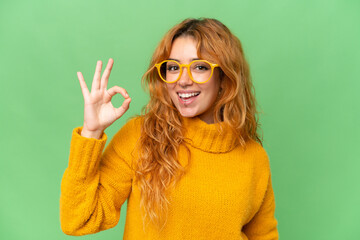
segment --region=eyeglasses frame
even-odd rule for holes
[[[208,82],[211,78],[214,72],[214,68],[219,66],[218,64],[210,63],[209,61],[205,60],[194,60],[188,64],[181,64],[178,62],[174,60],[165,60],[161,62],[154,65],[157,68],[158,72],[159,75],[162,80],[167,83],[174,83],[178,81],[181,77],[183,71],[183,67],[186,67],[188,72],[188,74],[193,82],[200,84],[202,84]],[[204,62],[210,65],[211,67],[211,72],[212,70],[210,77],[204,82],[199,82],[194,79],[191,73],[190,66],[190,65],[194,63],[195,62]],[[178,77],[175,81],[169,82],[162,78],[161,73],[160,66],[165,62],[173,62],[177,63],[180,67],[180,72]]]

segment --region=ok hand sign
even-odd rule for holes
[[[85,81],[81,72],[77,73],[84,99],[84,122],[81,135],[87,137],[100,138],[104,130],[120,117],[128,110],[131,99],[126,90],[118,86],[115,86],[107,90],[108,81],[112,68],[114,60],[110,58],[101,78],[102,62],[100,61],[97,62],[96,68],[92,84],[91,94],[86,85]],[[120,93],[125,99],[123,103],[119,108],[115,108],[112,104],[111,99],[116,93]]]

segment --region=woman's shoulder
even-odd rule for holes
[[[140,129],[142,125],[144,120],[144,116],[142,115],[137,115],[130,117],[126,122],[122,128],[133,128]]]
[[[268,154],[266,150],[263,146],[262,144],[261,144],[257,141],[253,139],[251,139],[246,142],[246,146],[245,151],[250,158],[251,155],[251,158],[255,161],[257,166],[261,166],[267,169],[270,167],[269,155]]]
[[[258,152],[260,154],[267,154],[265,149],[262,144],[258,141],[253,139],[249,139],[246,143],[247,148],[252,151]]]
[[[137,116],[127,119],[127,120],[123,126],[116,132],[111,140],[110,144],[116,149],[118,148],[127,149],[127,148],[132,149],[138,141],[140,137],[141,133],[141,127],[142,121],[143,121],[141,116]]]
[[[141,128],[143,121],[143,116],[141,116],[135,115],[137,116],[130,117],[120,129],[115,133],[114,138],[117,139],[122,138],[126,141],[130,141],[132,139],[138,139],[140,136]]]

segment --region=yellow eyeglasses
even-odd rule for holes
[[[155,64],[159,75],[162,80],[167,83],[173,83],[177,82],[180,78],[183,71],[183,67],[186,67],[191,80],[197,83],[201,84],[207,82],[211,78],[213,74],[214,68],[219,66],[218,64],[214,64],[209,62],[205,60],[195,60],[187,64],[181,64],[174,60],[165,60],[160,63]]]

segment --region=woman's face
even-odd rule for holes
[[[175,106],[183,117],[193,117],[197,116],[206,123],[214,123],[213,108],[220,89],[219,69],[215,68],[211,79],[205,83],[201,84],[193,82],[188,74],[187,70],[185,67],[179,80],[174,83],[166,83],[168,92]],[[177,61],[181,64],[187,64],[194,60],[199,59],[197,55],[196,42],[194,38],[190,36],[182,36],[184,37],[179,37],[174,40],[169,58]],[[184,94],[190,94],[192,93],[200,93],[196,96],[185,98]],[[204,59],[213,63],[210,59]]]

